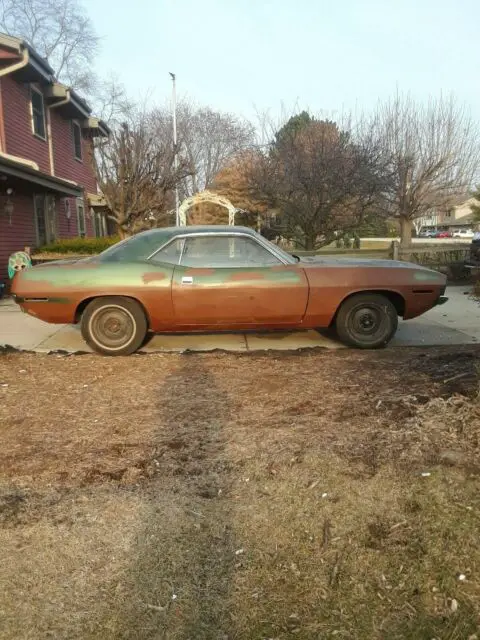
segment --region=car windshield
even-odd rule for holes
[[[100,254],[97,258],[102,262],[132,262],[145,260],[160,247],[168,241],[171,236],[171,233],[159,231],[151,231],[138,234],[117,243]]]

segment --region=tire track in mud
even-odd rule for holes
[[[177,371],[168,377],[158,391],[158,445],[163,453],[159,456],[157,473],[147,489],[147,506],[131,564],[123,581],[117,606],[121,616],[110,620],[107,627],[114,628],[114,637],[133,638],[196,639],[229,638],[233,624],[230,605],[235,567],[235,538],[231,524],[231,507],[227,499],[233,470],[225,454],[223,426],[229,420],[232,409],[228,399],[219,389],[202,359],[194,356],[183,361]]]

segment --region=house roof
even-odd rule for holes
[[[46,59],[39,54],[26,40],[2,33],[0,33],[0,47],[6,50],[7,55],[0,56],[0,59],[4,60],[9,58],[11,56],[23,56],[26,50],[28,53],[28,62],[47,82],[53,80],[54,76],[54,71]]]
[[[83,192],[83,187],[74,182],[49,175],[38,170],[29,164],[0,155],[0,175],[4,175],[16,179],[40,186],[46,190],[51,191],[63,196],[80,197]]]
[[[54,70],[44,58],[25,40],[5,34],[0,33],[0,73],[8,73],[8,66],[12,67],[12,72],[20,75],[25,82],[39,82],[45,86],[45,95],[51,107],[63,109],[71,118],[81,118],[83,128],[91,130],[94,135],[107,136],[111,133],[108,125],[99,119],[91,116],[92,109],[84,99],[72,88],[56,80]],[[23,60],[23,66],[18,66]],[[14,67],[17,62],[17,68]]]

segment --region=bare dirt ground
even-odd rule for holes
[[[64,357],[8,353],[0,355],[0,635],[1,639],[123,639],[208,640],[312,638],[458,640],[480,638],[480,457],[479,351],[478,347],[357,352],[350,351],[257,355],[212,354],[135,356],[118,359],[83,356]]]

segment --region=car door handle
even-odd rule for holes
[[[184,276],[181,281],[183,285],[184,284],[193,284],[193,277],[188,277]]]

